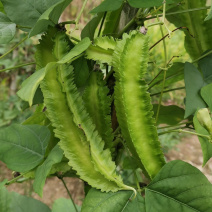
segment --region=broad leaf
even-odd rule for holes
[[[0,130],[0,159],[12,170],[20,172],[25,172],[30,170],[35,167],[43,160],[50,136],[50,133],[47,127],[36,125],[23,126],[23,125],[14,124],[6,128]]]
[[[95,189],[91,189],[88,193],[83,203],[82,208],[82,212],[107,212],[111,211],[122,212],[135,212],[139,211],[141,212],[145,212],[145,205],[143,197],[142,198],[139,193],[136,197],[134,200],[133,198],[135,194],[133,192],[129,191],[121,191],[114,193],[111,192],[107,193],[100,192],[100,191]]]
[[[19,25],[30,28],[33,27],[42,14],[47,10],[53,5],[61,1],[59,0],[53,0],[49,1],[43,0],[35,0],[37,1],[31,0],[6,0],[2,0],[3,5],[7,15],[13,22]]]
[[[166,87],[177,82],[181,80],[183,80],[184,76],[184,66],[185,64],[183,63],[177,62],[175,63],[167,70],[166,77],[165,85]],[[150,85],[150,87],[155,86],[153,85],[158,85],[163,83],[163,71]]]
[[[210,36],[212,32],[212,20],[207,21],[205,22],[204,20],[206,16],[207,12],[207,10],[200,10],[186,13],[182,12],[186,10],[191,10],[197,8],[205,7],[206,5],[206,0],[197,1],[185,0],[183,0],[183,4],[179,4],[166,12],[168,13],[172,13],[179,12],[178,14],[166,15],[166,18],[177,27],[181,27],[183,26],[188,27],[189,31],[185,29],[181,29],[185,34],[185,48],[189,54],[192,59],[194,60],[198,58],[202,55],[202,53],[212,48],[212,43],[211,36]]]
[[[10,195],[10,194],[6,189],[4,186],[1,190],[0,188],[0,206],[1,212],[12,212],[11,208],[12,202],[12,195]]]
[[[16,30],[16,24],[12,23],[10,20],[4,13],[0,12],[0,44],[6,44],[8,43],[14,38]]]
[[[4,13],[5,15],[4,7],[1,1],[0,4],[0,12]]]
[[[42,104],[44,101],[43,93],[42,92],[39,86],[35,92],[34,97],[32,103],[32,105]],[[21,107],[21,108],[23,111],[31,106],[29,104],[28,102],[24,102],[22,106]]]
[[[115,35],[116,31],[118,27],[121,15],[121,14],[123,7],[118,8],[120,9],[110,12],[108,12],[106,18],[104,26],[103,35],[107,35],[107,34],[111,35]]]
[[[205,57],[200,60],[199,60],[198,64],[203,74],[203,77],[206,83],[211,83],[212,81],[212,71],[211,73],[212,65],[212,54],[209,54],[209,55]],[[205,52],[204,51],[203,55],[207,53],[209,51]]]
[[[212,145],[208,140],[207,138],[202,137],[198,136],[198,138],[200,142],[203,154],[203,167],[212,156]],[[195,114],[193,121],[194,123],[195,131],[200,134],[207,135],[208,137],[209,133],[203,126],[202,127],[198,120],[197,118],[197,114]]]
[[[198,70],[193,64],[186,62],[185,65],[184,73],[186,90],[186,103],[185,118],[195,113],[197,109],[204,108],[206,107],[206,105],[204,101],[200,95],[200,91],[202,87],[203,87],[205,83],[200,72]]]
[[[212,185],[204,175],[196,168],[185,162],[176,160],[178,161],[173,161],[166,164],[145,190],[145,196],[146,212],[159,211],[167,212],[174,211],[190,212],[205,211],[210,211],[212,207]]]
[[[87,62],[87,60],[83,57],[82,57],[78,59],[73,62],[72,64],[74,67],[74,73],[75,77],[74,79],[77,87],[79,88],[85,86],[86,83],[89,77],[89,68]]]
[[[81,33],[81,39],[86,38],[84,37],[89,37],[91,41],[92,40],[94,39],[95,32],[97,27],[98,27],[99,23],[101,20],[103,16],[103,13],[99,13],[95,15],[88,23],[83,29]]]
[[[201,95],[205,102],[206,102],[210,109],[211,112],[212,110],[212,94],[211,96],[212,92],[212,82],[211,84],[204,86],[201,90]]]
[[[61,199],[57,199],[54,203],[52,208],[52,212],[70,212],[75,211],[75,208],[71,200],[70,199],[60,198]],[[78,210],[79,212],[80,210],[80,208],[77,204],[76,206]]]
[[[185,110],[175,105],[165,106],[161,105],[160,110],[160,111],[157,124],[164,124],[171,125],[175,125],[184,120],[184,116]],[[153,105],[154,116],[156,116],[158,105]]]
[[[124,1],[125,0],[104,0],[99,6],[93,9],[90,13],[98,13],[108,11],[112,11],[116,10],[120,8]]]
[[[0,190],[0,208],[1,212],[39,212],[51,212],[51,211],[48,206],[41,202],[32,198],[25,196],[19,194],[14,192],[8,192],[6,188],[4,188]]]
[[[40,165],[37,169],[35,173],[35,179],[33,185],[34,191],[40,195],[42,198],[43,193],[43,189],[45,182],[46,179],[49,173],[50,172],[53,165],[58,163],[61,162],[61,161],[63,157],[63,151],[58,147],[60,146],[56,145],[49,154],[47,158],[42,165]]]
[[[46,67],[41,69],[37,71],[33,74],[27,79],[23,82],[21,88],[17,93],[18,96],[25,101],[29,102],[29,106],[32,106],[35,93],[39,86],[41,81],[43,80],[46,74],[49,70],[55,66],[55,63],[53,62],[51,63],[49,63]]]
[[[62,64],[70,62],[71,60],[77,56],[78,56],[84,52],[89,47],[91,43],[90,39],[87,37],[85,38],[81,41],[66,55],[59,61],[56,63],[61,64]]]
[[[163,4],[163,0],[128,0],[128,1],[130,5],[131,6],[137,8],[143,8],[157,6],[161,6]],[[175,2],[179,2],[182,0],[166,0],[166,3],[168,4],[177,3]]]
[[[29,34],[30,37],[38,34],[47,30],[48,28],[48,26],[53,26],[57,24],[60,17],[62,13],[65,9],[70,3],[73,0],[63,0],[53,5],[41,15],[36,23],[33,27]]]
[[[9,181],[6,179],[1,182],[0,183],[0,190],[5,187],[3,186]],[[0,208],[1,208],[1,207],[0,206]]]

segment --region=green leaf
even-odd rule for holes
[[[212,82],[211,84],[204,86],[201,90],[201,95],[205,102],[206,102],[210,109],[211,112],[212,110],[212,95],[211,97],[212,89]]]
[[[8,43],[14,38],[16,30],[16,24],[12,23],[10,20],[4,13],[0,12],[0,44],[6,44]]]
[[[58,199],[54,202],[52,209],[52,212],[70,212],[75,211],[75,208],[71,200],[70,199],[60,198]],[[76,206],[78,210],[79,212],[80,210],[80,206],[76,205]]]
[[[158,174],[148,186],[145,190],[145,196],[146,212],[159,211],[167,212],[174,211],[190,212],[205,211],[210,211],[212,207],[212,185],[204,175],[196,168],[185,162],[176,160],[168,163],[164,166]]]
[[[50,136],[50,133],[47,127],[36,125],[23,126],[23,125],[14,124],[6,128],[0,130],[0,146],[1,144],[0,153],[0,159],[12,170],[20,172],[25,172],[30,170],[35,167],[43,160]]]
[[[63,0],[53,5],[41,15],[36,23],[33,27],[29,34],[29,37],[31,37],[47,30],[48,28],[48,26],[53,26],[57,24],[60,17],[62,13],[65,9],[70,3],[73,0]]]
[[[2,188],[4,189],[0,189],[0,206],[1,212],[38,212],[36,211],[43,212],[51,212],[51,211],[48,206],[41,202],[32,198],[25,196],[19,194],[14,192],[8,192],[6,188]]]
[[[29,28],[33,27],[42,14],[52,6],[61,1],[59,0],[53,0],[49,1],[43,0],[35,0],[37,1],[31,0],[15,0],[17,1],[11,0],[3,0],[0,2],[2,2],[7,15],[10,19],[11,20],[18,25],[24,26],[25,27],[29,27]]]
[[[167,71],[166,77],[165,86],[166,87],[175,83],[179,81],[184,79],[184,65],[185,65],[184,63],[176,62],[177,63],[173,63],[173,64]],[[150,87],[152,87],[156,85],[159,85],[163,83],[163,71],[150,85]]]
[[[0,190],[5,187],[3,186],[9,181],[6,179],[1,182],[0,183]],[[0,206],[0,208],[1,208],[1,207]]]
[[[33,105],[42,104],[44,100],[42,91],[41,91],[40,87],[38,87],[35,92],[34,97],[32,103],[32,107]],[[22,106],[21,104],[21,108],[23,111],[31,106],[29,104],[28,102],[24,102]]]
[[[5,187],[4,186],[1,190],[0,188],[0,204],[1,212],[12,212],[11,207],[12,201],[12,197]]]
[[[184,118],[185,110],[175,105],[165,106],[161,105],[160,110],[160,111],[157,124],[164,124],[171,125],[175,125],[184,120]],[[154,104],[156,105],[153,105],[154,116],[156,116],[158,105],[159,104]]]
[[[204,20],[206,16],[207,10],[202,10],[185,13],[183,13],[183,11],[197,8],[205,7],[206,5],[206,0],[197,1],[185,0],[184,0],[183,4],[175,5],[177,6],[167,11],[167,13],[178,12],[180,13],[172,15],[167,15],[166,18],[177,27],[187,26],[186,27],[190,30],[181,29],[185,34],[185,48],[189,54],[193,61],[194,60],[198,58],[202,55],[202,53],[212,48],[212,42],[211,38],[212,30],[212,20],[207,21],[205,22]]]
[[[81,39],[86,38],[84,37],[89,37],[91,41],[92,40],[94,39],[95,32],[97,27],[98,27],[99,23],[101,20],[104,14],[105,13],[99,13],[95,15],[88,23],[83,29],[81,33]]]
[[[82,212],[110,212],[108,211],[114,212],[112,211],[119,212],[135,212],[139,211],[141,212],[145,212],[145,205],[143,197],[138,194],[137,195],[135,199],[133,199],[134,195],[134,193],[130,191],[121,191],[114,193],[111,192],[107,193],[100,192],[100,191],[95,189],[91,189],[88,193],[83,203],[82,208]]]
[[[4,13],[5,15],[4,7],[1,1],[0,4],[0,12]]]
[[[130,5],[131,6],[137,8],[144,8],[156,6],[161,6],[163,4],[163,0],[128,0],[128,1]],[[175,2],[179,2],[182,0],[166,0],[166,3],[168,4],[177,3]]]
[[[123,161],[123,169],[128,169],[135,170],[140,167],[137,165],[139,164],[137,164],[135,159],[133,157],[129,156],[130,157],[125,157]]]
[[[121,14],[123,7],[118,8],[120,9],[110,12],[108,12],[106,18],[104,26],[104,29],[102,34],[105,35],[113,35],[115,34],[118,27],[121,15]]]
[[[207,138],[202,137],[198,136],[198,138],[200,142],[203,154],[203,167],[212,156],[212,145],[208,140]],[[196,132],[200,134],[207,135],[207,136],[210,135],[208,131],[202,126],[201,125],[198,120],[197,118],[197,114],[196,113],[193,119],[195,130]]]
[[[90,13],[98,13],[108,11],[112,11],[116,10],[120,8],[124,1],[125,0],[119,0],[113,1],[115,0],[104,0],[99,6],[93,9]]]
[[[211,6],[210,10],[208,14],[204,21],[207,21],[209,20],[212,19],[212,5]],[[211,3],[212,4],[212,3]]]
[[[198,64],[203,74],[203,77],[206,83],[211,83],[212,81],[212,75],[211,71],[212,67],[212,54],[209,54],[209,55],[205,57],[198,61]],[[209,51],[207,51],[202,54],[203,55],[205,54]]]
[[[34,191],[37,193],[42,197],[43,193],[43,189],[45,182],[46,179],[49,173],[50,172],[53,165],[58,163],[61,162],[61,161],[63,157],[63,150],[60,149],[58,145],[56,145],[49,154],[47,158],[43,163],[43,164],[38,167],[35,173],[35,179],[33,185]]]
[[[55,66],[55,63],[53,62],[51,63],[49,63],[46,67],[41,69],[37,71],[28,78],[23,82],[21,88],[17,93],[18,96],[25,101],[29,102],[29,106],[32,106],[35,93],[39,86],[41,81],[43,80],[47,72],[52,69],[53,66]]]
[[[91,43],[90,39],[87,37],[85,38],[81,41],[68,53],[63,58],[56,63],[60,64],[69,63],[73,58],[81,54],[86,50],[87,50]]]
[[[200,72],[198,70],[193,64],[186,62],[185,64],[184,75],[185,79],[186,95],[186,101],[185,118],[195,113],[197,109],[204,108],[206,107],[206,105],[204,101],[200,95],[200,91],[202,87],[203,87],[205,83]]]
[[[74,68],[74,73],[75,77],[74,79],[77,87],[79,88],[85,86],[86,83],[89,77],[89,68],[87,62],[87,60],[83,57],[80,58],[74,61],[73,62],[72,64]]]

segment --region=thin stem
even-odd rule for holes
[[[105,20],[107,13],[108,12],[105,12],[101,22],[100,29],[99,27],[98,38],[101,34],[101,33]]]
[[[165,87],[166,75],[167,59],[167,51],[166,44],[165,40],[163,40],[164,54],[164,68],[165,66],[164,72],[163,83],[160,97],[158,106],[156,116],[156,123],[157,123],[160,111],[160,107],[162,102],[163,92]],[[162,37],[164,37],[164,34],[162,26],[160,24],[160,29]],[[163,11],[165,14],[165,8],[164,6],[164,11]],[[159,21],[159,19],[157,16],[157,20]],[[166,4],[165,2],[164,5]],[[165,15],[164,16],[165,18]]]
[[[188,121],[186,122],[180,123],[176,125],[172,126],[159,127],[157,128],[158,130],[163,129],[171,128],[176,127],[180,127],[178,126],[185,127],[187,126],[183,126],[181,125],[186,125],[191,124],[194,122],[192,121]]]
[[[11,70],[23,67],[36,64],[35,62],[30,62],[32,63],[28,63],[19,65],[12,67],[0,70],[0,74],[2,72],[8,71],[6,70]]]
[[[72,36],[68,36],[71,37],[69,38],[77,42],[80,42],[80,40]]]
[[[76,19],[75,21],[76,27],[78,24],[80,19],[83,12],[88,1],[89,0],[85,0],[79,14]]]
[[[64,177],[58,176],[57,176],[62,182],[71,200],[74,206],[76,212],[78,212],[78,210],[74,202],[71,194],[63,178]]]
[[[135,170],[133,170],[134,174],[134,177],[136,182],[137,188],[140,193],[141,189],[137,175],[137,174]]]
[[[164,134],[173,132],[184,133],[195,135],[200,137],[207,138],[209,140],[211,140],[210,136],[209,136],[202,134],[201,134],[194,132],[183,130],[179,128],[180,129],[176,129],[167,131],[160,133],[157,134],[159,135],[163,135]]]
[[[210,50],[210,51],[201,56],[193,61],[191,62],[194,63],[195,63],[207,56],[211,54],[212,52],[212,50]]]
[[[0,55],[0,59],[1,59],[6,56],[10,53],[20,45],[28,38],[28,34],[24,39],[19,42],[19,43],[12,47],[12,49],[11,49],[7,52],[1,56]]]
[[[33,29],[30,27],[18,25],[15,26],[20,29],[26,28],[24,29]]]
[[[163,91],[163,93],[167,93],[173,91],[185,89],[185,87],[177,87],[179,88],[175,88]],[[154,96],[159,95],[162,93],[160,92],[152,94],[149,96]]]
[[[70,63],[78,59],[84,55],[84,53],[81,54],[75,57],[71,60],[70,59]]]
[[[168,13],[166,13],[166,16],[180,14],[191,12],[193,12],[197,11],[210,9],[210,6],[206,6],[206,7],[197,8],[189,9],[181,11],[174,12]],[[147,20],[157,18],[157,16],[160,17],[164,16],[162,15],[164,14],[160,14],[156,16],[152,16],[148,18],[145,18],[145,20]]]
[[[124,32],[125,32],[134,24],[135,24],[136,17],[134,17],[134,18],[129,21],[131,22],[128,22],[126,26],[122,29],[118,35],[118,38],[121,38]]]
[[[17,177],[15,178],[14,178],[6,183],[6,185],[9,185],[14,183],[19,179],[23,177],[24,175],[28,173],[29,172],[24,172],[26,173],[23,173]]]
[[[67,21],[59,23],[59,25],[73,24],[76,24],[76,21],[74,20],[70,21]]]
[[[158,25],[163,25],[165,23],[161,22],[158,22],[154,23],[147,25],[147,28]]]

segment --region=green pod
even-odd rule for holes
[[[59,145],[64,151],[65,156],[69,161],[69,165],[75,170],[82,180],[87,181],[89,185],[96,188],[106,192],[111,191],[115,192],[121,189],[115,182],[110,181],[103,176],[100,172],[96,170],[92,161],[89,144],[85,138],[83,131],[75,124],[73,114],[70,110],[67,102],[66,95],[63,91],[60,81],[59,76],[58,69],[55,65],[46,75],[44,79],[41,84],[41,88],[44,96],[44,102],[47,108],[47,113],[50,120],[54,129],[55,136],[60,139]],[[42,60],[42,63],[38,61],[40,66],[45,66],[50,62],[57,61],[56,57],[59,55],[55,48],[53,52],[53,47],[58,46],[54,42],[58,41],[58,38],[52,39],[55,34],[51,33],[43,37],[37,49],[37,58],[45,58],[46,60]],[[62,34],[56,34],[57,37]],[[49,55],[42,55],[47,54]]]
[[[88,84],[83,95],[83,101],[84,99],[86,109],[92,119],[92,120],[96,127],[96,129],[104,141],[105,143],[105,149],[109,148],[113,153],[113,141],[114,137],[112,132],[111,119],[111,98],[112,97],[108,96],[109,90],[105,84],[106,84],[104,80],[103,81],[104,76],[102,72],[98,71],[96,71],[91,73],[89,79]]]
[[[98,170],[108,181],[116,183],[120,190],[133,190],[136,194],[135,189],[124,184],[121,177],[116,172],[116,166],[112,159],[111,153],[109,149],[104,149],[105,144],[98,132],[95,125],[93,124],[92,120],[86,110],[84,105],[83,100],[74,82],[74,74],[72,66],[64,65],[61,71],[61,77],[66,94],[67,101],[70,109],[73,114],[73,119],[76,125],[80,127],[84,133],[86,137],[87,141],[90,146],[90,151],[92,160],[96,170]]]
[[[133,32],[129,35],[124,35],[123,40],[119,42],[115,51],[114,54],[113,64],[115,69],[116,84],[115,89],[115,104],[117,113],[117,117],[124,137],[130,150],[138,156],[151,179],[154,178],[165,163],[164,157],[160,145],[158,138],[157,130],[155,126],[155,120],[153,119],[153,115],[151,101],[149,93],[147,91],[147,83],[142,79],[146,73],[148,61],[148,42],[149,38],[142,34]]]

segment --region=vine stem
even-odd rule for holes
[[[28,34],[26,37],[17,44],[14,46],[7,52],[1,56],[0,55],[0,59],[1,59],[6,56],[19,46],[21,44],[28,38]]]
[[[185,133],[195,135],[200,137],[207,138],[209,140],[211,140],[210,136],[205,135],[194,132],[188,131],[181,129],[173,129],[175,130],[171,130],[160,133],[157,134],[160,135],[161,135],[172,132]]]
[[[162,102],[163,93],[165,85],[166,78],[167,58],[167,51],[166,44],[165,40],[163,40],[164,54],[164,70],[163,83],[160,97],[158,106],[156,116],[156,124],[157,124],[160,111],[160,107]],[[163,19],[165,19],[165,14],[166,2],[164,2],[163,13]],[[162,26],[160,24],[160,29],[162,37],[164,37],[164,34]],[[158,22],[160,21],[158,17],[157,18]]]
[[[101,34],[101,33],[105,20],[107,13],[108,12],[105,12],[101,22],[100,29],[99,27],[98,38]]]
[[[79,21],[83,12],[88,1],[89,0],[85,0],[79,14],[76,19],[75,22],[76,28],[77,28]]]
[[[205,6],[207,7],[196,8],[185,10],[176,12],[166,13],[166,16],[180,14],[189,12],[193,12],[197,11],[210,9],[210,6]],[[145,18],[145,20],[148,20],[153,19],[158,17],[162,17],[163,15],[164,14],[159,14],[159,15],[148,17],[150,18]]]
[[[6,70],[11,70],[23,67],[36,64],[35,62],[30,62],[32,63],[28,63],[19,65],[12,67],[0,70],[0,74],[2,72],[8,71]]]
[[[10,185],[14,183],[19,179],[23,177],[24,175],[28,173],[29,172],[25,172],[25,173],[20,174],[18,177],[14,178],[6,183],[5,185]]]
[[[180,87],[167,90],[164,90],[163,93],[167,93],[173,91],[185,89],[185,85],[184,87]],[[162,93],[160,92],[156,93],[150,94],[150,96],[154,96],[159,95]]]
[[[74,205],[75,211],[78,212],[78,210],[75,203],[74,202],[71,194],[63,178],[63,177],[58,175],[57,177],[61,180],[69,196],[71,200],[73,205]]]
[[[159,127],[157,128],[158,130],[163,129],[171,128],[175,127],[179,127],[179,125],[181,129],[182,127],[182,125],[192,124],[194,122],[192,121],[188,121],[186,122],[185,122],[172,126]]]

